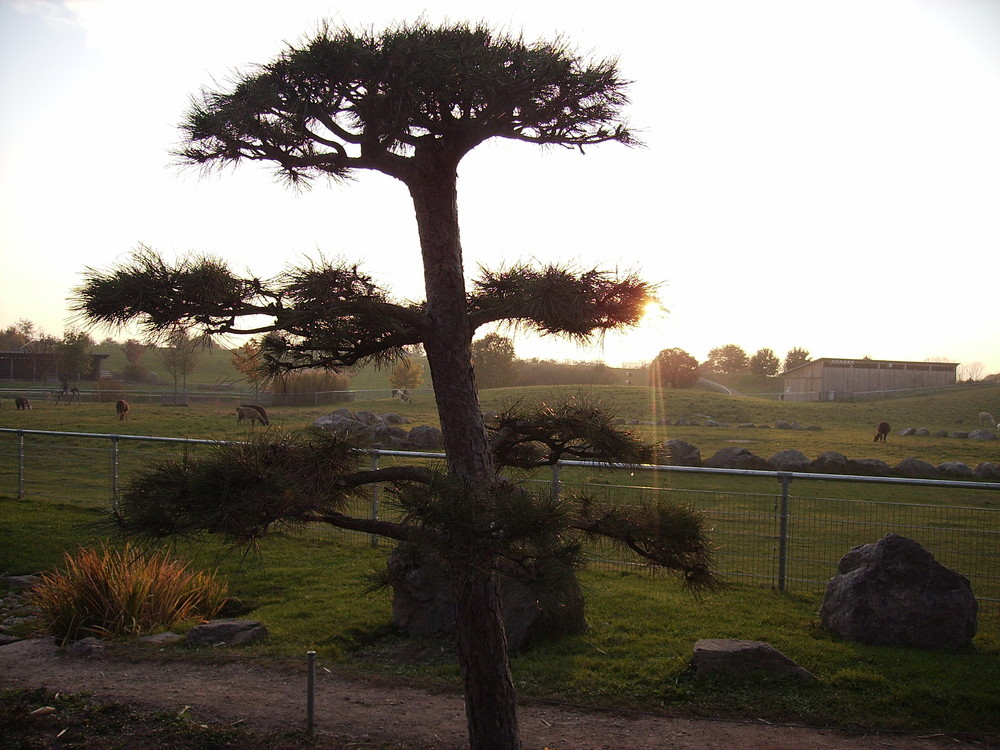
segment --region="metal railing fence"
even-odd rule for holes
[[[871,542],[890,532],[913,538],[931,551],[939,562],[969,578],[981,605],[1000,608],[1000,483],[661,466],[604,467],[589,463],[569,461],[528,477],[525,481],[556,496],[574,491],[604,497],[622,503],[663,500],[691,506],[709,518],[719,572],[723,580],[751,582],[802,593],[820,592],[844,554],[854,546]],[[127,475],[154,460],[203,454],[219,441],[142,436],[24,430],[0,428],[0,499],[55,503],[82,508],[112,508]],[[930,488],[934,502],[890,502],[870,498],[867,491],[875,484]],[[376,485],[367,499],[359,501],[348,511],[357,516],[391,518],[394,510],[382,502],[383,494]],[[444,454],[370,450],[372,469],[401,460],[442,460]],[[598,547],[590,551],[592,562],[602,566],[635,566],[639,563],[626,554]],[[342,535],[377,545],[377,539],[319,525],[301,532],[313,535]],[[791,487],[805,487],[815,481],[831,497],[792,493]],[[680,487],[674,477],[698,475],[698,487]]]

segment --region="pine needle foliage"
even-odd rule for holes
[[[219,443],[207,458],[160,461],[134,474],[127,482],[112,519],[116,529],[127,536],[154,538],[194,535],[204,531],[221,534],[239,545],[251,544],[267,533],[317,520],[318,514],[339,512],[351,496],[352,489],[343,486],[339,479],[355,470],[365,453],[327,432],[316,429],[297,433],[259,434],[242,443]]]
[[[147,553],[127,544],[119,549],[81,549],[74,555],[66,554],[63,570],[43,574],[30,595],[31,602],[38,609],[43,631],[64,641],[92,636],[103,638],[121,636],[139,636],[172,628],[193,617],[211,617],[219,610],[226,596],[226,586],[209,573],[188,571],[187,564],[170,559],[165,553]]]

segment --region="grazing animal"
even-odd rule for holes
[[[408,403],[412,400],[408,391],[408,389],[394,389],[392,393],[393,398],[399,399],[401,402]]]
[[[244,419],[249,419],[251,427],[257,422],[264,422],[261,413],[256,408],[244,406],[240,406],[236,408],[237,422],[240,423],[244,421]]]
[[[886,438],[891,428],[888,422],[882,421],[876,425],[876,432],[874,438],[874,442],[886,442]]]
[[[129,405],[126,400],[118,400],[115,405],[119,421],[123,421],[128,419]]]
[[[75,400],[78,404],[80,401],[80,393],[78,388],[74,386],[71,387],[66,381],[63,381],[62,388],[56,399],[57,406],[65,397],[67,404],[71,404]]]
[[[964,424],[964,418],[960,417],[958,417],[955,421],[955,426],[959,426],[963,424]]]
[[[15,397],[15,405],[17,410],[28,410],[32,409],[31,403],[27,397],[22,397],[18,396],[20,397]]]
[[[254,404],[241,404],[240,407],[241,408],[253,409],[257,411],[261,418],[261,422],[265,425],[269,425],[269,420],[267,414],[265,410],[262,406]]]
[[[989,413],[984,411],[979,413],[978,417],[981,428],[982,427],[993,429],[997,427],[996,419]]]

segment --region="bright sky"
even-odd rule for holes
[[[751,353],[768,346],[782,359],[791,347],[805,347],[815,356],[918,360],[936,357],[1000,372],[1000,3],[993,0],[674,0],[596,4],[528,1],[426,0],[424,18],[482,20],[530,38],[565,36],[582,52],[619,58],[623,74],[633,81],[630,121],[647,143],[641,150],[609,144],[581,153],[511,142],[486,143],[465,159],[460,172],[460,207],[467,274],[497,262],[534,259],[641,271],[646,279],[660,283],[664,313],[592,350],[550,340],[515,339],[519,356],[638,362],[676,345],[702,360],[711,348],[735,343]],[[325,185],[297,195],[254,165],[210,176],[175,166],[170,155],[190,96],[303,38],[324,18],[361,28],[414,19],[421,11],[419,0],[341,4],[316,0],[251,3],[237,0],[0,0],[0,249],[0,327],[26,317],[57,336],[67,324],[67,298],[85,266],[107,268],[143,243],[171,257],[191,251],[212,252],[264,277],[318,254],[355,261],[404,299],[423,298],[413,210],[404,186],[380,174],[364,174],[351,185]]]

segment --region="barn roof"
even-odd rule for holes
[[[780,373],[779,376],[784,376],[806,367],[818,364],[826,365],[851,366],[859,363],[869,367],[873,365],[898,365],[902,366],[917,365],[924,367],[931,365],[958,369],[959,363],[939,362],[885,360],[866,358],[853,359],[849,358],[818,358]]]

